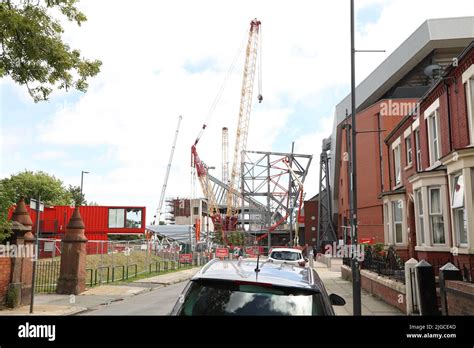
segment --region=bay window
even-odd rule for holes
[[[384,228],[384,239],[387,244],[402,248],[406,247],[408,242],[406,231],[407,231],[406,198],[405,193],[398,193],[394,194],[389,194],[383,197]]]
[[[452,211],[454,223],[454,227],[457,244],[460,246],[466,246],[468,242],[467,218],[464,200],[464,180],[462,174],[458,174],[453,177],[452,190]]]
[[[402,201],[400,200],[398,201],[392,202],[393,214],[393,224],[394,238],[395,244],[399,244],[403,242],[403,210]]]
[[[416,233],[419,238],[418,241],[419,245],[424,245],[425,243],[424,222],[424,216],[422,194],[422,190],[420,189],[416,191],[415,192],[416,205],[417,227],[417,231]]]
[[[433,244],[446,244],[444,229],[444,220],[442,210],[441,195],[441,191],[440,187],[430,187],[428,191],[429,193],[429,220],[432,237]]]
[[[388,208],[388,204],[386,202],[383,206],[384,222],[384,236],[385,240],[388,240],[389,232],[390,228]]]

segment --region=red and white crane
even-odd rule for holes
[[[229,180],[229,189],[227,193],[227,209],[225,225],[225,229],[231,231],[235,230],[237,222],[238,206],[238,196],[241,177],[242,155],[242,151],[246,149],[249,127],[250,114],[252,103],[253,91],[256,69],[257,71],[257,59],[259,48],[259,39],[261,22],[257,19],[251,20],[248,40],[247,44],[246,55],[241,92],[241,99],[237,124],[233,160],[231,174]],[[258,99],[260,103],[263,99],[261,92],[261,76],[259,76],[259,90]],[[259,74],[261,73],[261,67],[258,68]]]
[[[246,148],[254,82],[257,63],[257,52],[259,48],[259,38],[261,22],[255,19],[250,22],[249,34],[247,43],[246,54],[241,93],[241,99],[237,127],[232,170],[229,180],[229,189],[227,195],[227,212],[224,224],[223,218],[218,208],[217,201],[207,176],[207,167],[201,160],[197,152],[196,147],[203,132],[208,125],[204,124],[194,144],[191,149],[191,165],[196,171],[203,193],[208,201],[209,213],[214,225],[214,230],[222,233],[222,239],[226,244],[226,237],[225,232],[229,230],[235,230],[237,222],[238,202],[238,189],[240,181],[241,164],[242,160],[241,153]],[[263,99],[260,90],[258,97],[260,103]],[[261,79],[259,76],[259,88],[261,88]]]

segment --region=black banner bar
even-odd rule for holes
[[[287,344],[294,345],[297,341],[303,346],[310,340],[312,344],[339,345],[385,345],[389,344],[469,346],[474,347],[474,317],[382,317],[378,316],[356,317],[212,317],[169,317],[147,316],[80,316],[58,317],[24,316],[0,316],[0,347],[39,345],[43,346],[54,345],[124,345],[137,346],[150,342],[161,346],[165,344],[193,344],[220,345],[233,342],[245,342],[260,345],[274,344],[276,345]]]

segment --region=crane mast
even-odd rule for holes
[[[241,93],[241,99],[237,127],[235,144],[233,157],[233,161],[227,197],[226,230],[235,230],[235,226],[237,222],[238,202],[238,197],[237,192],[240,183],[242,159],[242,151],[246,149],[247,139],[249,127],[249,123],[252,100],[254,80],[257,62],[257,55],[261,22],[256,19],[251,20],[248,40],[247,44],[246,55]],[[258,97],[260,103],[262,101],[262,97],[260,93]]]
[[[228,183],[229,179],[229,171],[228,150],[228,128],[223,126],[222,131],[222,182],[226,184]]]
[[[167,185],[168,180],[170,172],[172,161],[176,144],[179,131],[180,125],[182,118],[180,114],[178,121],[177,129],[176,130],[174,139],[169,159],[165,176],[165,178],[160,197],[159,204],[156,213],[154,217],[153,225],[154,225],[157,220],[159,225],[160,221],[160,218],[163,204]]]

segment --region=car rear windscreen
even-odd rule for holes
[[[257,284],[239,284],[231,281],[219,282],[201,282],[193,281],[185,297],[183,305],[180,314],[185,316],[198,315],[270,315],[274,316],[297,315],[325,315],[324,307],[322,303],[321,294],[296,288],[287,288],[267,286],[261,286]]]
[[[296,252],[282,251],[280,252],[274,252],[271,254],[271,258],[278,260],[292,261],[296,261],[301,259],[301,254]]]

